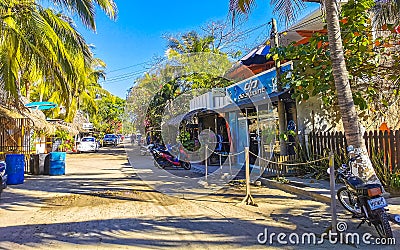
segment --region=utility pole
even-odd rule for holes
[[[279,134],[280,135],[286,131],[286,112],[285,103],[281,100],[279,96],[278,97],[278,109],[277,107],[279,126]],[[278,48],[279,46],[279,35],[277,29],[277,24],[276,19],[272,19],[271,39],[273,42],[273,47]],[[280,63],[279,58],[275,60],[276,73],[276,77],[277,91],[280,92],[283,90],[280,79]],[[280,155],[287,155],[287,150],[286,143],[285,139],[280,136],[279,136],[280,146]]]

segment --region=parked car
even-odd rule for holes
[[[83,137],[77,147],[77,151],[80,153],[81,152],[97,152],[99,148],[99,144],[98,143],[94,137]]]
[[[6,167],[6,163],[4,161],[0,161],[0,197],[2,192],[7,186],[7,180]]]
[[[103,139],[103,146],[107,146],[111,145],[116,146],[118,145],[118,139],[117,135],[113,134],[106,134]]]

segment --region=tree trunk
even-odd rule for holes
[[[344,130],[348,145],[353,145],[356,153],[360,153],[362,157],[359,161],[357,161],[355,172],[359,177],[368,182],[380,182],[376,175],[366,149],[360,124],[359,125],[357,112],[354,103],[348,77],[348,73],[346,68],[338,14],[338,3],[333,0],[325,0],[325,8],[329,43],[330,55],[332,62],[333,75],[338,98],[339,107],[343,123]]]
[[[279,129],[280,153],[281,156],[286,156],[287,154],[287,150],[286,141],[284,137],[282,136],[286,131],[286,112],[285,103],[279,98],[278,97],[277,111],[278,115]],[[279,47],[279,39],[276,19],[272,19],[272,26],[271,35],[273,38],[273,46],[275,47]],[[283,89],[280,79],[280,61],[278,58],[276,61],[275,59],[276,77],[277,89],[280,93]]]
[[[286,131],[286,114],[285,103],[281,100],[279,98],[278,102],[278,106],[277,108],[279,127],[279,133],[280,151],[280,155],[285,156],[287,155],[287,142],[283,136],[283,135]]]

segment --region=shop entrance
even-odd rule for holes
[[[244,110],[247,118],[248,130],[248,142],[250,154],[249,156],[250,164],[253,165],[255,164],[257,160],[257,156],[259,155],[260,142],[259,123],[257,113],[257,111],[255,107],[251,107],[253,108],[247,108]]]

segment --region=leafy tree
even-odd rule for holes
[[[227,54],[222,52],[215,48],[213,44],[214,38],[210,36],[201,37],[197,32],[191,31],[178,38],[169,37],[169,46],[167,50],[168,61],[165,64],[159,63],[152,72],[137,80],[136,85],[130,89],[127,99],[127,104],[128,112],[131,112],[137,128],[142,130],[144,127],[160,129],[162,120],[175,115],[179,112],[190,107],[183,107],[175,108],[174,100],[178,98],[186,98],[186,101],[180,101],[179,104],[188,104],[190,98],[184,95],[194,89],[199,90],[197,94],[202,94],[201,90],[208,90],[214,87],[222,87],[232,84],[229,80],[222,77],[232,65]]]
[[[120,131],[122,127],[123,115],[125,111],[125,100],[113,95],[103,96],[100,100],[97,100],[98,111],[96,115],[91,118],[96,128],[99,128],[100,131],[106,133],[116,133]]]
[[[56,12],[52,9],[42,7],[37,1],[11,0],[0,0],[0,20],[2,24],[0,28],[2,35],[0,42],[0,80],[3,87],[9,94],[10,102],[18,101],[18,95],[21,90],[30,100],[31,86],[38,82],[44,82],[53,85],[66,105],[67,109],[74,105],[71,101],[73,93],[72,88],[76,85],[86,68],[90,67],[92,59],[92,54],[84,39],[76,30],[70,17]],[[95,30],[94,17],[95,13],[94,8],[97,3],[110,17],[114,18],[116,14],[116,6],[112,0],[97,1],[89,0],[66,1],[62,0],[54,0],[55,6],[59,10],[64,7],[68,9],[70,13],[77,13],[85,25]]]
[[[346,65],[341,33],[339,13],[339,6],[335,0],[325,0],[323,5],[325,10],[328,36],[329,56],[332,63],[332,73],[338,100],[338,104],[348,145],[353,145],[362,155],[363,160],[359,167],[359,172],[360,177],[367,181],[375,182],[379,182],[371,163],[364,143],[362,131],[358,118],[356,107],[354,103],[352,92],[349,82],[349,77]],[[297,13],[299,13],[299,7],[304,6],[301,0],[281,0],[277,1],[273,0],[274,10],[284,19],[289,20],[293,20]],[[230,0],[230,10],[234,18],[238,14],[246,14],[250,11],[252,6],[256,0],[246,0],[242,1],[234,0]]]
[[[366,119],[370,117],[372,111],[382,110],[388,106],[387,100],[397,96],[399,87],[398,80],[399,76],[395,73],[399,65],[398,60],[399,54],[391,49],[390,58],[383,58],[382,55],[389,49],[382,45],[389,44],[390,36],[384,37],[372,38],[372,26],[369,17],[369,11],[374,4],[373,1],[358,1],[356,2],[352,0],[342,7],[341,18],[341,26],[342,36],[345,41],[344,46],[344,54],[349,70],[349,81],[352,89],[354,102],[358,107],[360,118]],[[292,60],[294,64],[293,70],[290,75],[290,78],[282,77],[284,84],[289,83],[295,91],[295,97],[301,101],[306,101],[311,96],[319,96],[326,107],[331,109],[330,113],[335,115],[333,118],[339,119],[337,105],[337,98],[332,71],[332,64],[329,57],[328,38],[326,34],[314,34],[307,44],[297,46],[293,44],[273,52],[279,54],[281,60]],[[389,95],[381,95],[389,90]],[[385,78],[385,82],[380,80]]]

